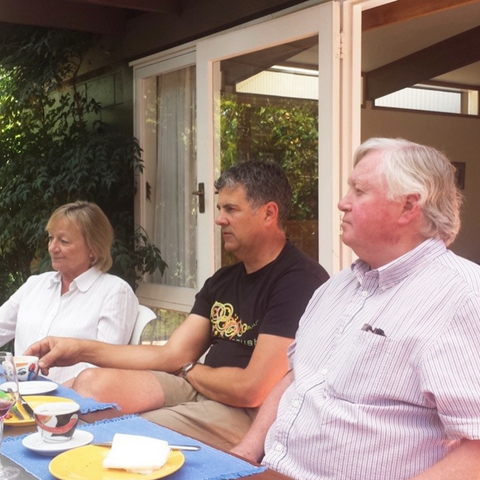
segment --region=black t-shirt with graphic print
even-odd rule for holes
[[[191,312],[210,319],[212,328],[211,332],[212,346],[205,360],[205,364],[213,367],[230,366],[245,368],[248,364],[260,332],[294,339],[299,320],[315,290],[329,278],[327,272],[313,259],[302,252],[289,241],[275,260],[254,273],[247,274],[242,263],[220,269],[206,281],[203,287],[198,293]]]

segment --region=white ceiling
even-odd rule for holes
[[[473,28],[480,25],[480,1],[474,3],[430,15],[367,31],[363,33],[362,44],[362,71],[367,72],[389,63],[415,52],[435,44],[443,40]],[[436,78],[436,80],[475,86],[480,86],[480,61],[471,65]]]

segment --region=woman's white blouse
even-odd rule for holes
[[[15,355],[21,355],[33,343],[47,336],[57,336],[96,340],[117,344],[127,344],[131,336],[138,311],[138,300],[130,286],[123,280],[116,276],[104,273],[93,267],[70,283],[70,291],[61,296],[61,276],[57,271],[31,276],[0,308],[0,346],[15,338]],[[57,382],[61,383],[75,376],[90,364],[82,363],[71,367],[51,368],[49,378]]]

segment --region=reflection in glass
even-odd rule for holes
[[[293,207],[287,227],[287,235],[299,248],[318,260],[318,61],[317,38],[312,37],[222,61],[220,65],[221,78],[220,107],[220,127],[221,135],[220,148],[221,170],[233,164],[252,159],[266,159],[278,162],[287,174],[293,190]],[[222,250],[222,265],[231,264],[237,260]]]

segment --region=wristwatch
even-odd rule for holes
[[[187,377],[187,373],[195,366],[197,362],[190,362],[186,364],[182,367],[182,369],[181,374],[184,379],[188,381]]]

